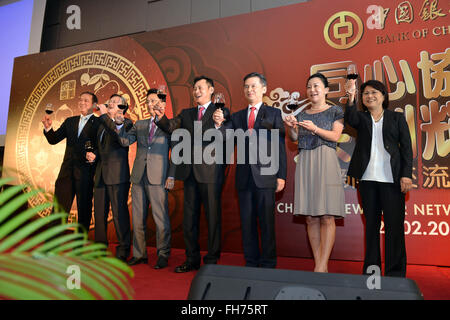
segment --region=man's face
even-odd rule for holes
[[[114,96],[114,97],[110,99],[108,104],[107,111],[108,116],[112,119],[114,119],[116,114],[119,110],[121,111],[118,107],[118,105],[122,103],[122,99],[120,97]]]
[[[125,111],[119,108],[118,107],[114,117],[114,120],[119,123],[123,123],[124,119],[124,116],[123,111]]]
[[[92,96],[88,94],[82,94],[80,97],[78,104],[80,112],[83,116],[85,116],[91,113],[92,113],[93,107],[93,105]]]
[[[209,85],[205,79],[201,79],[194,84],[193,91],[193,97],[195,102],[199,105],[203,105],[210,101],[211,101],[211,97],[214,91],[214,87],[209,86]]]
[[[148,95],[146,100],[149,113],[152,116],[150,117],[154,117],[155,115],[154,109],[158,104],[160,101],[160,100],[157,95],[158,94],[151,93],[153,94]]]
[[[263,85],[258,77],[252,77],[245,80],[244,85],[244,94],[246,98],[251,105],[254,105],[260,102],[262,102],[263,96],[266,93],[267,87]]]

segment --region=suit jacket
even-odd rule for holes
[[[169,119],[165,116],[160,119],[157,123],[158,127],[170,135],[175,130],[179,128],[185,129],[189,132],[191,139],[191,161],[187,164],[185,163],[177,164],[176,169],[176,178],[183,181],[187,179],[192,171],[196,180],[201,183],[219,183],[223,182],[224,162],[222,158],[222,164],[213,163],[209,164],[205,163],[202,156],[202,161],[199,165],[194,163],[194,121],[197,121],[198,111],[198,107],[194,107],[182,110],[180,114],[173,119]],[[212,116],[217,107],[212,102],[208,107],[203,116],[201,121],[202,127],[202,137],[206,130],[213,129],[215,130],[215,125]],[[203,152],[207,146],[212,143],[209,141],[202,141],[201,150],[203,156]],[[223,111],[225,118],[229,118],[230,113],[228,109],[225,107]]]
[[[383,119],[383,128],[382,128],[384,148],[390,155],[390,161],[394,183],[399,184],[402,177],[412,178],[412,151],[411,140],[407,123],[403,114],[385,109]],[[344,121],[357,130],[357,135],[356,144],[348,170],[347,175],[357,179],[361,179],[368,165],[370,160],[372,136],[372,119],[369,112],[357,111],[355,105],[346,105]]]
[[[280,110],[269,106],[263,103],[258,112],[253,129],[257,136],[258,143],[267,143],[267,155],[270,156],[271,148],[273,142],[272,139],[271,129],[278,129],[279,133],[278,146],[279,144],[278,155],[279,162],[278,169],[275,174],[269,175],[260,174],[263,167],[268,167],[272,164],[262,164],[259,155],[255,164],[250,164],[250,138],[245,138],[245,164],[237,164],[236,169],[236,177],[235,181],[237,190],[241,190],[247,187],[247,182],[250,174],[251,174],[258,188],[276,188],[278,178],[286,180],[287,171],[287,165],[285,143],[285,129]],[[242,129],[244,132],[248,130],[248,108],[245,108],[231,115],[231,121],[227,121],[221,128],[222,132],[228,129]],[[259,129],[267,129],[267,138],[264,137]],[[252,148],[253,152],[259,152],[260,144],[256,148]],[[272,162],[275,159],[271,157]],[[242,151],[237,150],[238,153]]]
[[[44,134],[48,142],[53,145],[58,143],[64,139],[66,139],[66,148],[58,179],[62,178],[69,177],[73,174],[76,179],[80,178],[83,171],[92,169],[92,164],[88,164],[86,161],[85,143],[89,140],[94,148],[96,147],[96,135],[100,122],[99,118],[94,115],[92,115],[85,125],[78,138],[78,128],[80,116],[75,116],[67,118],[60,127],[55,132],[52,128],[46,133],[44,129]]]
[[[137,141],[137,151],[131,175],[131,182],[136,184],[140,182],[144,174],[147,174],[148,180],[151,184],[160,185],[164,185],[167,177],[175,177],[175,167],[169,159],[170,140],[170,136],[158,128],[155,131],[150,145],[148,141],[150,129],[150,119],[136,121],[134,125],[119,132],[120,142],[123,146],[127,146]]]
[[[115,134],[116,124],[105,114],[100,117],[100,123],[97,134],[97,141],[96,160],[97,164],[94,183],[94,187],[99,187],[102,182],[107,185],[112,185],[130,182],[130,172],[128,160],[128,146],[122,146],[119,141],[119,136]],[[124,131],[126,127],[132,125],[132,121],[126,118],[120,131]]]

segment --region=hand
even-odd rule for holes
[[[107,108],[105,104],[98,104],[96,105],[101,114],[102,115],[107,113]]]
[[[283,120],[285,124],[289,127],[294,128],[294,129],[297,128],[297,119],[292,115],[287,115]]]
[[[173,189],[174,185],[174,178],[172,177],[168,177],[166,180],[165,185],[165,189],[169,190]]]
[[[90,163],[91,161],[91,163],[95,161],[96,156],[95,154],[91,152],[87,152],[86,154],[86,158]]]
[[[408,191],[412,189],[412,179],[406,177],[402,177],[400,180],[401,192],[406,194]]]
[[[219,108],[215,110],[212,117],[214,122],[217,127],[220,127],[225,120],[223,112],[223,110]]]
[[[311,120],[307,120],[299,122],[298,121],[298,125],[299,125],[304,128],[314,133],[316,133],[316,132],[318,128]]]
[[[49,115],[45,114],[41,122],[43,123],[44,127],[46,130],[50,129],[52,125],[52,121]]]
[[[275,192],[277,193],[278,192],[282,191],[284,189],[285,185],[285,180],[283,179],[277,178],[277,187]]]

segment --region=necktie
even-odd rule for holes
[[[253,129],[255,121],[255,111],[256,107],[251,107],[251,110],[248,121],[248,127],[249,129]]]
[[[202,106],[200,106],[198,111],[198,115],[197,120],[200,121],[201,121],[203,114],[203,110],[206,109]]]
[[[152,120],[150,125],[150,129],[148,141],[149,145],[151,143],[156,129],[156,126],[153,120]]]
[[[78,131],[78,137],[79,137],[85,125],[87,118],[88,117],[82,116],[81,115],[80,119]]]

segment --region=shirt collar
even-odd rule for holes
[[[251,111],[251,108],[254,107],[256,108],[256,111],[260,111],[259,110],[263,102],[259,102],[261,103],[258,103],[255,105],[254,106],[248,105],[248,110]]]
[[[89,114],[85,116],[81,115],[80,116],[80,120],[86,120],[90,119],[90,117],[94,114],[92,113]]]
[[[204,107],[204,111],[206,111],[206,110],[209,106],[211,103],[211,101],[207,102],[207,103],[203,105],[199,105],[197,106],[199,110],[200,107]]]

